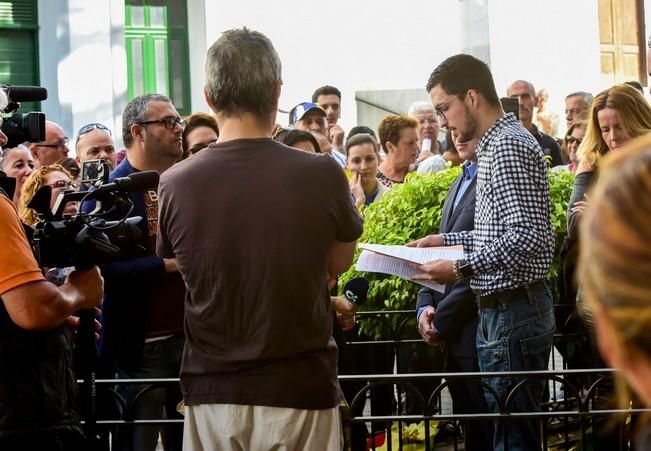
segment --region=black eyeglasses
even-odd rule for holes
[[[166,129],[170,130],[174,130],[177,125],[182,128],[186,128],[187,122],[183,119],[176,117],[169,116],[157,120],[143,121],[137,123],[141,125],[160,123],[164,125]]]
[[[58,180],[54,183],[47,185],[53,188],[64,189],[76,189],[77,185],[71,181],[69,180]]]
[[[36,144],[37,146],[49,148],[61,148],[68,145],[69,141],[69,137],[64,137],[64,138],[56,143],[50,144],[41,144],[43,143]]]
[[[435,111],[436,115],[439,119],[442,119],[447,120],[445,116],[445,113],[449,108],[451,104],[454,100],[454,98],[446,102],[445,102],[435,107]],[[464,100],[466,96],[468,91],[464,91],[463,95],[456,95],[453,97],[457,98],[462,101]]]
[[[80,137],[90,132],[95,129],[99,129],[104,131],[108,133],[109,135],[113,135],[112,134],[111,130],[107,127],[100,123],[90,123],[80,128],[77,135],[77,141],[78,141]]]
[[[572,144],[576,142],[579,146],[582,142],[582,139],[574,137],[575,136],[566,136],[566,141],[567,139],[568,144]]]

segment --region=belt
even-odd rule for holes
[[[528,298],[529,294],[536,295],[547,291],[548,290],[546,282],[543,280],[539,280],[528,284],[524,284],[517,288],[500,291],[484,296],[478,296],[479,309],[492,308],[496,308],[499,303],[508,303]]]

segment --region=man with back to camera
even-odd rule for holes
[[[85,449],[80,421],[76,410],[77,387],[73,371],[67,324],[76,324],[78,319],[70,316],[79,310],[95,308],[101,302],[103,282],[97,268],[81,272],[73,271],[59,288],[46,280],[34,257],[16,210],[11,201],[13,182],[0,171],[0,235],[3,241],[0,264],[0,388],[0,450],[24,449],[61,450],[81,451]],[[0,145],[4,145],[8,139],[0,130]],[[1,93],[0,103],[7,102],[6,96]]]
[[[340,450],[342,445],[341,421],[337,407],[340,400],[336,370],[337,351],[332,338],[332,313],[327,283],[350,266],[356,242],[362,231],[361,221],[352,203],[346,177],[334,160],[327,156],[298,151],[271,140],[282,82],[280,60],[268,37],[246,28],[226,31],[207,51],[205,98],[216,116],[220,132],[219,140],[204,151],[172,167],[161,177],[158,252],[162,257],[175,258],[189,292],[185,308],[186,341],[180,378],[185,402],[184,448],[193,450],[252,449],[303,449]],[[195,202],[197,193],[202,193],[202,203]]]
[[[477,347],[479,366],[482,372],[490,371],[547,370],[555,326],[551,294],[545,280],[553,256],[554,244],[550,213],[549,186],[546,163],[542,151],[532,135],[518,123],[514,115],[503,113],[490,70],[485,63],[469,55],[459,54],[445,60],[432,73],[426,87],[443,126],[447,126],[462,144],[479,138],[476,150],[478,163],[474,231],[431,235],[409,244],[421,247],[463,244],[465,260],[438,260],[415,266],[423,272],[413,278],[417,280],[432,280],[443,283],[469,278],[471,288],[477,293],[480,321],[477,334]],[[509,421],[508,448],[512,450],[540,449],[539,421],[533,420]],[[508,408],[512,412],[538,412],[545,381],[533,381],[514,395]],[[491,377],[484,380],[502,397],[506,396],[519,379],[508,377]],[[495,421],[494,447],[498,450],[504,449],[503,422]],[[486,390],[486,399],[490,410],[497,411],[499,406],[492,394]]]
[[[507,90],[507,97],[518,98],[519,112],[519,120],[522,126],[532,134],[542,149],[544,154],[549,160],[549,166],[553,167],[561,165],[565,163],[562,157],[560,147],[554,138],[540,131],[533,122],[534,108],[536,102],[535,89],[531,82],[523,80],[517,80],[510,85]]]

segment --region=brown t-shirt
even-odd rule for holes
[[[362,232],[361,220],[353,206],[345,174],[331,157],[298,151],[268,139],[241,139],[213,145],[166,171],[161,178],[160,187],[158,254],[163,257],[175,257],[188,289],[185,307],[186,342],[180,379],[187,405],[223,403],[314,409],[332,408],[337,404],[336,347],[332,338],[332,315],[326,282],[328,252],[335,241],[352,243]]]

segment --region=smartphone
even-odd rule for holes
[[[89,184],[96,185],[107,183],[109,175],[110,169],[106,161],[99,159],[97,160],[90,160],[83,162],[82,169],[81,182]]]
[[[505,113],[513,113],[518,121],[519,119],[519,103],[518,98],[514,97],[503,97],[500,99],[502,106]]]

